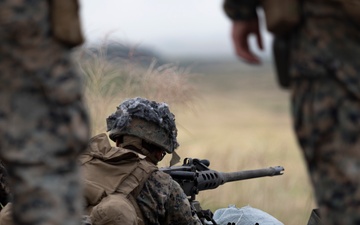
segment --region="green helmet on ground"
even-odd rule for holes
[[[117,110],[106,119],[107,125],[107,129],[110,139],[114,141],[119,138],[125,135],[129,135],[136,136],[151,144],[154,144],[164,149],[168,153],[173,153],[174,151],[179,145],[176,138],[177,136],[177,130],[175,122],[175,116],[171,113],[167,104],[165,103],[159,103],[142,98],[136,97],[138,98],[129,99],[121,103],[117,108]]]

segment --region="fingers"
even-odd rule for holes
[[[238,57],[243,60],[247,62],[247,63],[254,64],[259,64],[260,62],[258,58],[258,57],[255,56],[250,50],[247,40],[245,40],[245,41],[239,44],[236,44],[236,53]]]
[[[238,56],[243,60],[248,63],[253,64],[259,64],[260,62],[259,58],[257,57],[251,52],[250,47],[248,42],[248,38],[251,34],[255,34],[260,49],[264,49],[263,48],[261,37],[258,26],[258,24],[257,20],[253,20],[255,21],[235,21],[233,24],[232,33],[232,37],[234,46],[237,56]]]
[[[261,34],[259,28],[257,28],[256,34],[256,38],[259,49],[263,50],[264,48],[263,47],[263,43]]]

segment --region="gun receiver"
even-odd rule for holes
[[[190,197],[189,200],[192,207],[204,224],[204,219],[211,221],[216,224],[212,219],[212,212],[209,210],[202,210],[198,201],[195,201],[195,196],[201,191],[205,190],[214,189],[223,184],[230,182],[261,177],[282,175],[284,170],[282,166],[271,167],[267,168],[252,170],[239,171],[233,172],[220,172],[207,168],[211,163],[207,160],[202,160],[189,158],[185,158],[182,166],[164,167],[159,169],[162,171],[170,175],[174,180],[180,184],[186,195]]]

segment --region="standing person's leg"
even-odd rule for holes
[[[19,1],[5,0],[0,2],[0,154],[7,166],[11,191],[13,196],[14,217],[16,224],[51,225],[77,225],[81,223],[82,199],[79,171],[76,157],[84,148],[88,140],[89,131],[87,114],[83,104],[81,80],[73,68],[70,58],[70,49],[66,47],[52,38],[49,18],[49,5],[47,0]]]
[[[360,101],[349,92],[334,78],[320,78],[316,81],[299,81],[294,85],[293,94],[293,106],[295,123],[295,127],[299,142],[303,150],[314,189],[317,202],[320,209],[320,214],[322,223],[328,225],[347,225],[360,224]]]

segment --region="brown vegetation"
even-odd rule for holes
[[[76,54],[80,72],[84,75],[85,81],[85,97],[90,113],[92,124],[92,135],[106,131],[105,124],[105,118],[115,111],[117,106],[123,101],[129,98],[137,97],[141,97],[161,102],[167,102],[170,106],[176,105],[188,108],[197,95],[193,84],[189,82],[191,73],[185,68],[180,67],[175,64],[171,64],[157,65],[156,59],[151,59],[151,64],[145,67],[138,64],[130,59],[116,58],[108,60],[105,53],[106,45],[99,47],[97,54],[89,50],[82,50]]]
[[[155,62],[146,68],[139,68],[130,60],[106,61],[104,55],[96,56],[88,52],[82,52],[83,56],[79,62],[80,68],[86,79],[86,98],[93,124],[93,134],[105,131],[105,119],[115,108],[120,102],[127,98],[139,96],[154,100],[167,102],[175,114],[179,131],[179,141],[180,145],[178,152],[181,157],[205,158],[210,160],[212,169],[227,172],[239,170],[255,169],[280,165],[286,168],[284,175],[270,178],[261,178],[226,184],[216,189],[202,192],[197,196],[203,208],[214,210],[234,204],[238,207],[249,205],[269,213],[287,225],[305,225],[315,205],[302,157],[301,152],[296,143],[292,128],[289,109],[288,93],[280,90],[275,82],[271,66],[265,66],[255,69],[243,66],[239,63],[212,63],[201,68],[202,76],[196,75],[197,83],[192,79],[195,75],[186,70],[171,64],[156,66]],[[168,156],[160,166],[168,166],[170,160]]]

